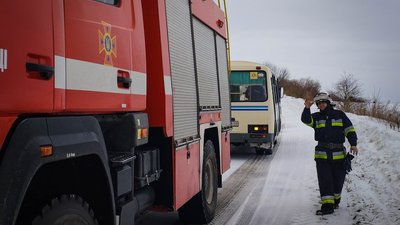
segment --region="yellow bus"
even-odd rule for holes
[[[258,63],[242,61],[231,61],[230,85],[231,107],[232,118],[240,124],[232,130],[231,137],[231,144],[238,146],[239,145],[254,147],[257,154],[271,154],[273,148],[276,143],[281,127],[281,106],[280,108],[281,93],[275,77],[270,68]]]

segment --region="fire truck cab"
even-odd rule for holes
[[[230,112],[226,23],[224,12],[213,0],[45,0],[39,1],[15,0],[0,2],[1,33],[0,38],[0,224],[21,225],[67,224],[74,222],[85,224],[121,225],[134,224],[135,215],[147,209],[155,208],[179,212],[180,220],[190,223],[209,223],[215,215],[218,188],[222,186],[222,174],[230,167]]]

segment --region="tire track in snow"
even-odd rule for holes
[[[234,223],[229,221],[235,221],[234,224],[248,224],[252,217],[259,200],[260,202],[259,194],[263,188],[270,163],[274,156],[279,146],[279,141],[273,151],[273,155],[255,155],[251,157],[224,182],[223,188],[219,190],[216,216],[210,224],[232,224]]]

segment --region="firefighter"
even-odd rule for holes
[[[301,118],[302,122],[313,128],[315,132],[315,140],[319,142],[315,148],[315,157],[318,180],[322,205],[320,209],[315,212],[318,215],[332,214],[339,206],[341,197],[341,193],[345,178],[346,173],[345,164],[346,150],[344,146],[345,136],[351,145],[350,149],[350,153],[354,155],[358,155],[357,142],[357,136],[354,128],[351,122],[344,112],[333,108],[332,100],[327,92],[320,92],[315,95],[314,101],[305,100],[305,106]],[[319,111],[311,114],[310,108],[315,101]]]

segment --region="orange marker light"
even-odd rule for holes
[[[53,147],[51,145],[47,145],[45,146],[40,146],[40,151],[41,157],[47,157],[52,155],[53,153]]]
[[[139,140],[145,138],[149,137],[148,136],[148,128],[141,128],[137,129],[137,139]]]
[[[142,128],[141,131],[141,137],[143,138],[147,138],[148,136],[148,128]]]

